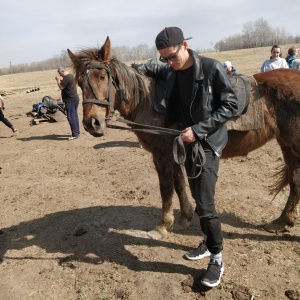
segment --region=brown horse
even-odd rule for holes
[[[244,156],[263,145],[272,138],[276,138],[282,150],[285,164],[279,174],[278,180],[274,185],[273,191],[277,193],[289,183],[290,189],[290,194],[284,209],[280,217],[264,227],[269,231],[283,231],[287,225],[293,227],[297,216],[297,207],[300,196],[300,141],[299,137],[300,127],[300,72],[295,70],[281,69],[254,75],[262,95],[262,100],[264,111],[264,128],[255,130],[241,131],[230,130],[228,143],[222,154],[222,158],[228,158],[236,156]],[[83,93],[83,125],[86,130],[95,137],[105,134],[106,125],[115,109],[126,119],[134,122],[163,127],[163,116],[153,111],[153,104],[154,84],[152,80],[130,67],[119,61],[113,56],[109,36],[100,49],[86,49],[74,54],[68,49],[78,83]],[[177,226],[182,229],[190,225],[194,213],[186,193],[184,176],[179,166],[174,161],[172,147],[174,136],[166,135],[154,135],[143,132],[135,132],[143,148],[152,153],[154,163],[159,179],[159,184],[162,200],[162,214],[161,219],[156,228],[148,233],[151,238],[160,238],[173,228],[174,218],[172,208],[172,197],[175,189],[179,199],[181,211]],[[131,128],[137,128],[134,124]]]

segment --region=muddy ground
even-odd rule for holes
[[[9,129],[0,123],[0,147],[1,151],[0,198],[0,300],[31,299],[55,300],[76,299],[100,300],[109,299],[162,299],[166,300],[219,299],[300,299],[300,221],[287,233],[275,235],[262,230],[262,225],[278,217],[284,207],[288,193],[287,188],[273,200],[268,188],[273,182],[272,176],[282,163],[281,153],[274,140],[247,156],[221,161],[216,197],[217,208],[221,217],[224,236],[224,252],[225,271],[220,287],[206,290],[199,284],[208,262],[208,258],[195,262],[183,259],[184,253],[199,244],[200,238],[198,219],[194,218],[192,226],[183,232],[172,232],[161,240],[150,240],[145,233],[154,228],[160,217],[161,205],[157,176],[149,153],[139,147],[136,137],[131,132],[109,129],[106,137],[94,138],[83,130],[80,139],[67,141],[70,131],[67,121],[30,126],[30,118],[25,115],[44,95],[60,96],[53,82],[53,86],[46,86],[35,92],[27,94],[24,89],[15,90],[14,94],[6,97],[6,108],[5,115],[19,130],[14,136]],[[175,196],[174,201],[174,213],[178,212],[179,206]],[[82,109],[80,105],[79,113],[81,119]]]

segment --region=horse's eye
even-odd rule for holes
[[[104,75],[100,75],[99,78],[102,82],[103,81],[105,80],[105,76]]]

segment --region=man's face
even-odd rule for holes
[[[182,69],[188,58],[188,55],[186,55],[187,51],[186,50],[185,45],[182,44],[170,47],[159,50],[160,56],[160,61],[161,61],[170,65],[171,66],[176,70],[178,70]]]
[[[60,70],[59,72],[58,70],[58,74],[62,77],[64,77],[64,70]]]

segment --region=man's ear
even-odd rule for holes
[[[188,49],[189,48],[188,43],[184,40],[182,44],[182,46],[185,48],[183,49]]]

